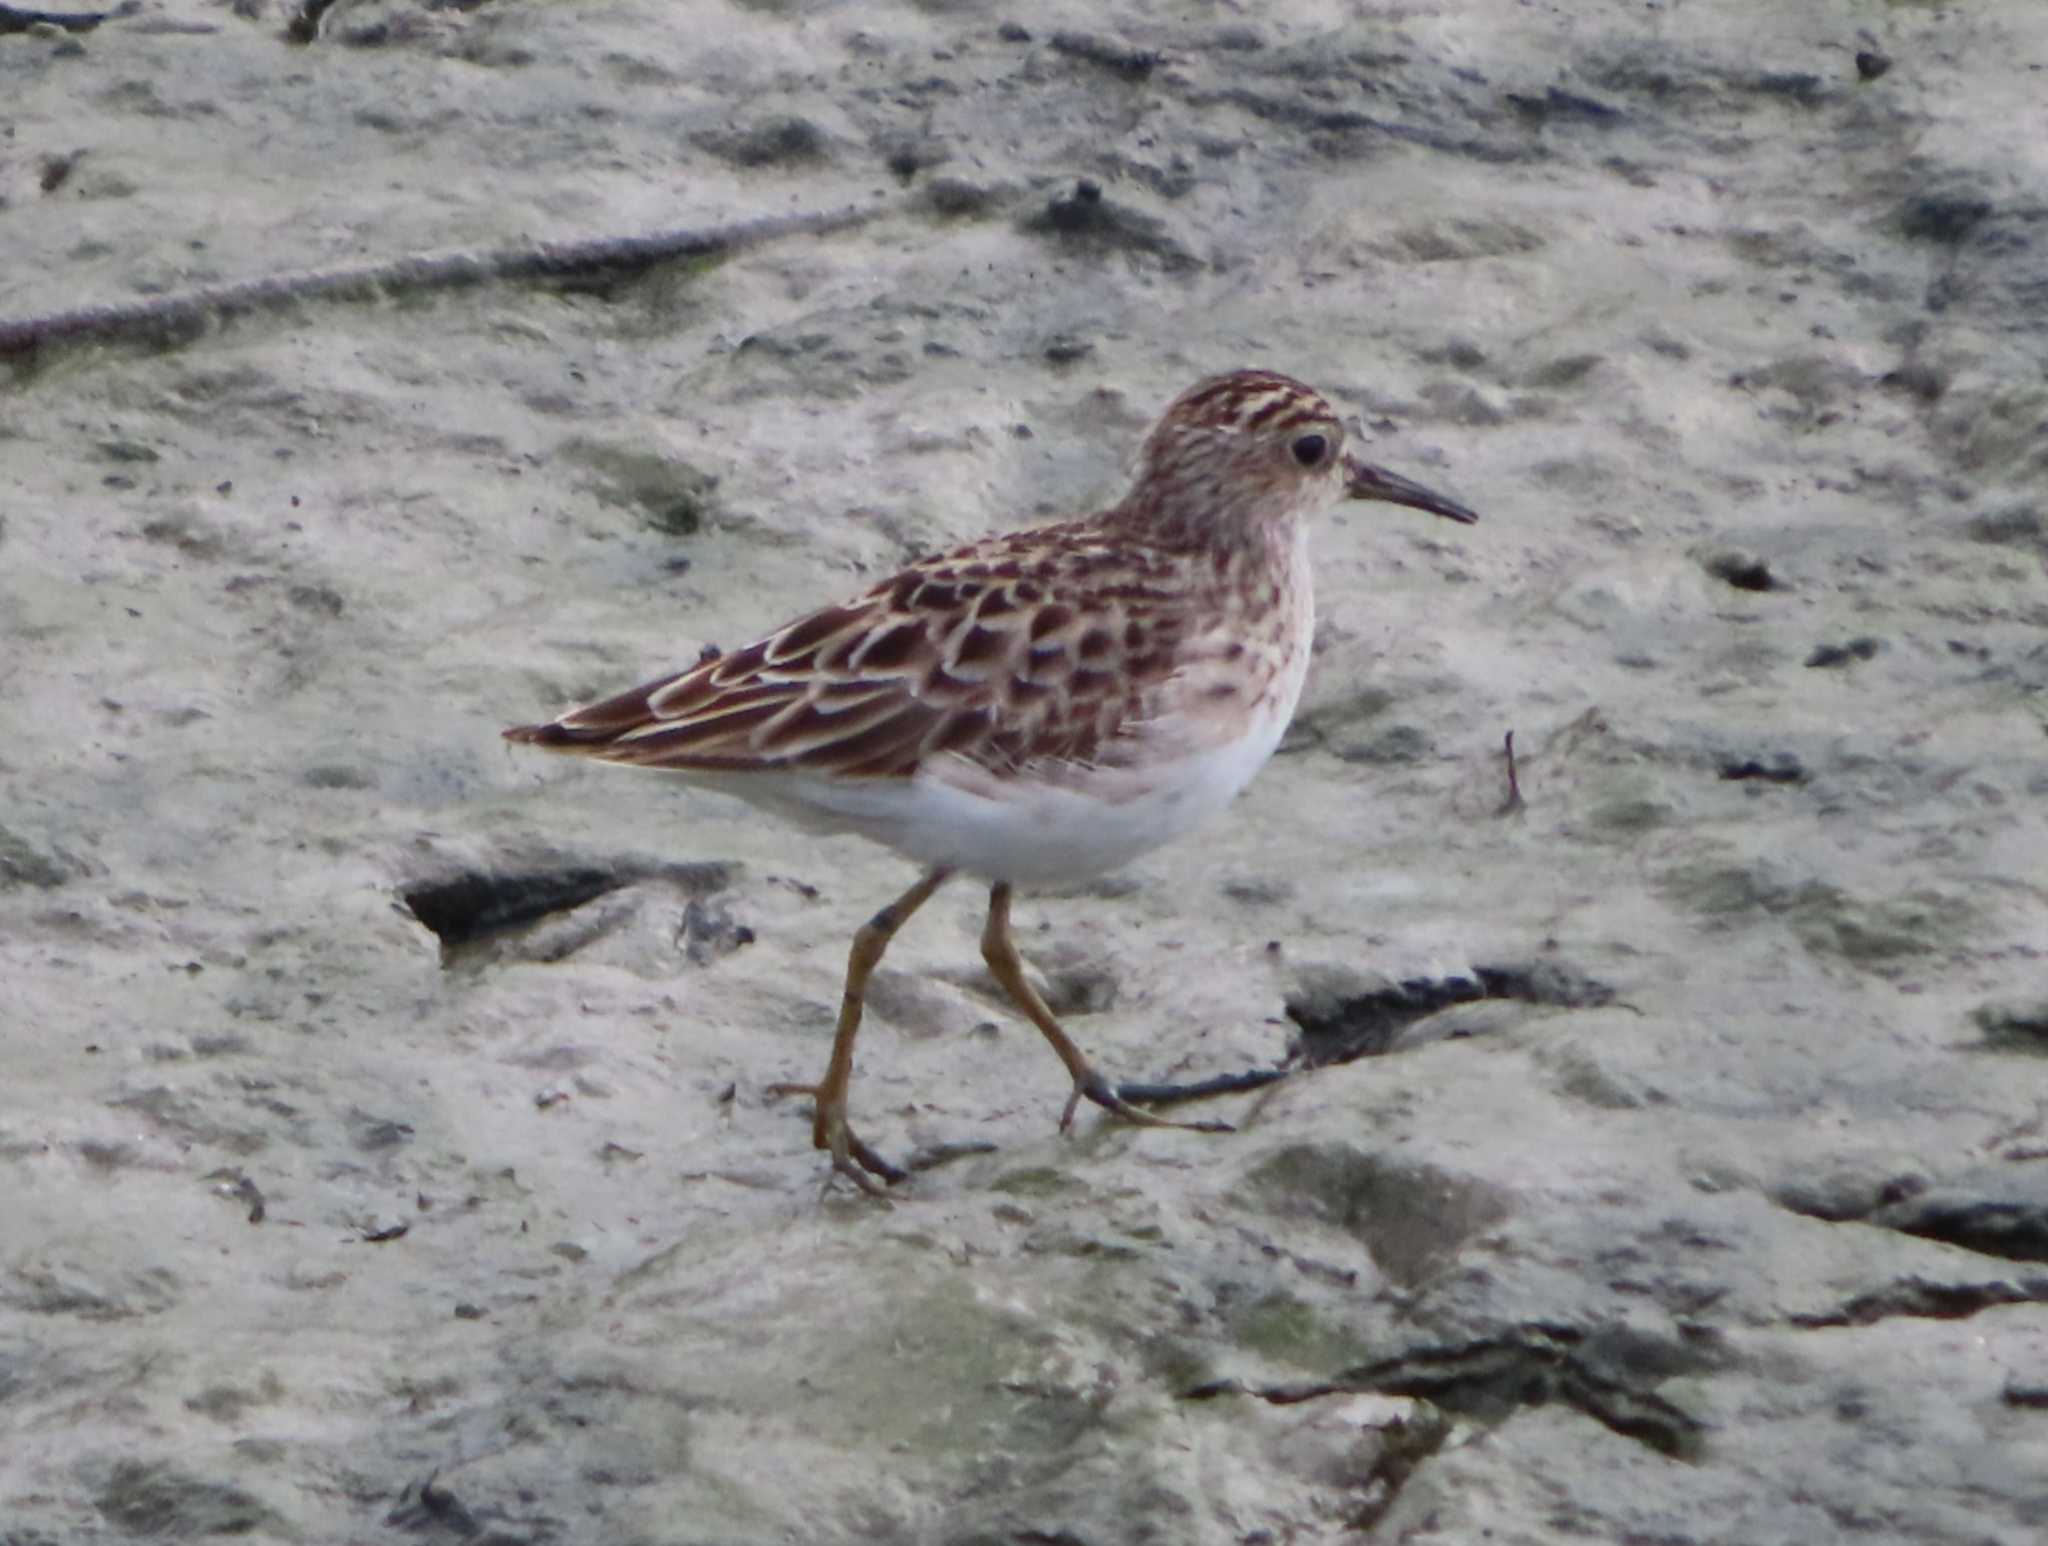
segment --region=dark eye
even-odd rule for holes
[[[1311,433],[1303,435],[1294,440],[1291,447],[1292,453],[1299,464],[1306,468],[1313,468],[1322,463],[1328,454],[1329,444],[1324,435]]]

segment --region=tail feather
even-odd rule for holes
[[[664,717],[654,711],[649,699],[701,668],[692,668],[570,711],[552,722],[506,728],[501,734],[510,742],[569,752],[598,753],[603,746],[644,727],[658,723]]]
[[[602,735],[579,735],[560,722],[509,727],[502,731],[503,738],[513,743],[552,748],[574,747],[595,740],[604,739]]]

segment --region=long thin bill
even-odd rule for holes
[[[1346,456],[1347,498],[1376,500],[1414,508],[1465,524],[1476,523],[1479,518],[1476,513],[1459,503],[1418,483],[1382,468]]]

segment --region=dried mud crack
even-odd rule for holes
[[[1896,1318],[1959,1320],[2005,1305],[2048,1303],[2048,1275],[2017,1279],[1996,1279],[1973,1283],[1938,1283],[1910,1277],[1850,1298],[1833,1310],[1799,1313],[1789,1317],[1789,1324],[1804,1330],[1861,1327]]]
[[[1614,988],[1560,962],[1535,962],[1474,967],[1468,975],[1388,981],[1355,990],[1324,986],[1289,994],[1284,1013],[1300,1030],[1283,1061],[1276,1067],[1246,1070],[1185,1083],[1123,1082],[1117,1094],[1127,1102],[1156,1106],[1251,1092],[1305,1071],[1388,1054],[1406,1029],[1445,1009],[1487,1000],[1503,1000],[1554,1008],[1604,1007],[1615,1002]]]
[[[1343,1393],[1406,1396],[1487,1425],[1501,1423],[1519,1410],[1558,1402],[1669,1458],[1697,1461],[1704,1449],[1706,1425],[1649,1387],[1670,1375],[1703,1369],[1709,1361],[1695,1350],[1666,1348],[1653,1369],[1628,1367],[1630,1360],[1615,1355],[1612,1339],[1559,1327],[1526,1327],[1507,1334],[1454,1347],[1418,1349],[1346,1371],[1327,1381],[1252,1387],[1235,1380],[1218,1380],[1186,1391],[1186,1399],[1203,1400],[1228,1395],[1250,1395],[1282,1405]]]
[[[1445,1008],[1487,1000],[1505,1000],[1556,1008],[1604,1007],[1616,1001],[1614,988],[1560,962],[1528,962],[1474,967],[1468,975],[1388,981],[1361,991],[1307,990],[1288,996],[1284,1013],[1300,1030],[1287,1062],[1299,1068],[1321,1068],[1388,1053],[1407,1028]]]
[[[413,916],[440,941],[448,965],[463,948],[521,929],[553,915],[569,912],[612,892],[645,880],[660,880],[678,886],[695,900],[728,888],[736,867],[717,861],[660,865],[629,861],[603,863],[570,863],[460,872],[402,886],[398,897]]]

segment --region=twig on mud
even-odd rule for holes
[[[1514,731],[1509,729],[1504,736],[1504,751],[1506,775],[1506,797],[1495,813],[1498,817],[1516,813],[1525,808],[1525,802],[1520,788],[1514,746]]]
[[[381,263],[319,270],[205,287],[189,292],[0,321],[0,359],[29,356],[45,346],[64,342],[130,340],[169,345],[190,341],[218,322],[312,300],[343,300],[435,291],[504,282],[558,282],[596,278],[621,279],[666,262],[726,256],[785,237],[826,234],[860,225],[886,212],[879,207],[766,217],[706,228],[685,228],[651,234],[532,245],[491,251],[411,256]]]
[[[48,24],[73,33],[91,31],[104,21],[129,14],[137,7],[129,3],[101,12],[50,12],[0,4],[0,34],[26,31],[39,24]]]

